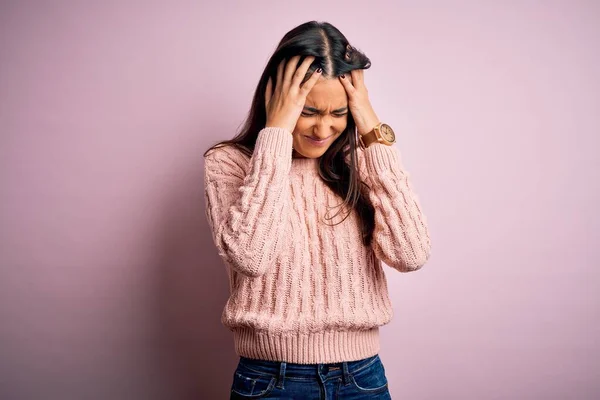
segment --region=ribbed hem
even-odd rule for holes
[[[378,174],[382,174],[388,172],[393,169],[398,169],[401,165],[401,158],[398,150],[394,145],[390,146],[379,143],[374,143],[365,149],[367,167]]]
[[[235,346],[235,350],[238,355],[256,359],[305,364],[331,363],[360,360],[377,354],[380,350],[379,327],[375,327],[369,330],[351,331],[331,331],[300,334],[289,334],[285,335],[267,332],[258,332],[249,328],[233,328]]]

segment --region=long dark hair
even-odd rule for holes
[[[234,138],[220,142],[212,146],[204,153],[205,158],[209,150],[228,145],[235,146],[250,158],[253,152],[258,133],[266,126],[265,93],[268,80],[270,76],[274,85],[276,81],[277,67],[282,60],[289,60],[292,56],[300,55],[299,66],[306,56],[316,56],[302,83],[318,68],[323,68],[323,77],[336,78],[355,69],[368,69],[371,65],[369,58],[357,49],[350,45],[345,36],[336,28],[328,22],[309,21],[296,27],[285,34],[267,64],[256,89],[248,116],[240,131]],[[356,210],[360,221],[363,243],[367,246],[371,244],[374,227],[374,208],[368,197],[369,186],[360,179],[357,151],[363,151],[358,149],[358,139],[355,122],[350,112],[348,112],[346,129],[331,145],[319,160],[319,174],[327,186],[344,201],[339,205],[349,207],[348,213],[340,223],[347,218],[352,209]]]

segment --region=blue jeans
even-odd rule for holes
[[[361,360],[337,363],[301,364],[260,360],[248,358],[242,356],[234,373],[230,399],[281,399],[300,400],[367,399],[371,400],[380,399],[391,399],[384,367],[378,354]]]

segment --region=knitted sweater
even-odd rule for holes
[[[233,146],[220,147],[208,153],[205,159],[205,189],[206,215],[218,253],[223,260],[228,274],[230,294],[220,321],[233,332],[236,354],[245,357],[302,364],[329,363],[362,359],[379,353],[379,327],[389,322],[393,313],[382,263],[401,272],[417,271],[429,259],[430,239],[426,221],[397,148],[377,143],[358,151],[360,176],[371,188],[369,196],[375,210],[375,227],[372,246],[362,244],[358,216],[354,211],[340,224],[335,225],[346,216],[347,209],[342,210],[335,218],[328,220],[339,211],[340,198],[322,180],[318,172],[318,159],[292,158],[293,138],[289,130],[268,126],[259,132],[252,157],[247,156]]]

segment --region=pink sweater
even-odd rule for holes
[[[205,191],[206,215],[219,254],[224,261],[229,278],[230,296],[223,310],[221,322],[233,332],[236,353],[245,357],[305,364],[351,361],[368,357],[379,353],[379,327],[389,322],[393,313],[381,261],[402,273],[417,270],[427,262],[430,252],[430,239],[426,220],[395,145],[374,144],[358,151],[362,178],[371,186],[370,199],[375,209],[375,228],[372,245],[368,248],[362,244],[357,214],[353,212],[345,221],[335,226],[348,211],[342,211],[332,220],[325,220],[339,211],[340,198],[323,183],[318,173],[317,159],[291,158],[293,138],[289,130],[267,126],[259,132],[251,159],[230,145],[212,151],[205,157]]]

